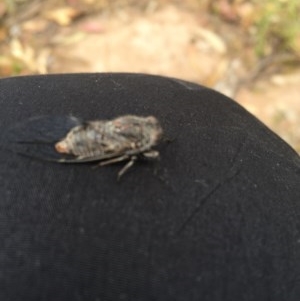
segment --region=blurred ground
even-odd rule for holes
[[[27,74],[81,72],[140,72],[177,77],[212,87],[233,98],[264,122],[297,150],[300,151],[300,63],[293,59],[292,67],[286,68],[291,59],[288,54],[275,53],[262,60],[257,59],[251,38],[255,33],[251,34],[251,24],[256,12],[250,1],[233,1],[237,5],[232,5],[226,0],[216,0],[213,8],[218,10],[218,14],[212,14],[212,1],[189,0],[185,1],[162,0],[152,1],[113,1],[77,0],[61,1],[57,0],[35,1],[22,1],[18,2],[0,1],[0,15],[2,23],[0,29],[0,76],[7,76]],[[9,8],[8,3],[15,5]]]

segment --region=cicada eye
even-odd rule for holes
[[[146,119],[149,123],[156,124],[158,123],[157,119],[153,116],[148,116]]]

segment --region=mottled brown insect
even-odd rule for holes
[[[100,120],[84,122],[77,118],[70,116],[50,116],[35,117],[21,122],[9,128],[1,133],[0,139],[2,147],[8,150],[22,155],[42,159],[40,160],[54,161],[62,163],[76,163],[94,161],[100,161],[99,165],[101,166],[123,161],[129,161],[118,173],[119,178],[132,166],[137,159],[142,158],[150,158],[155,159],[159,157],[159,152],[152,149],[161,139],[163,132],[162,128],[157,119],[152,116],[145,117],[130,115],[121,116],[111,120]]]
[[[110,120],[88,121],[74,127],[68,132],[66,136],[55,144],[55,148],[58,153],[74,155],[74,159],[59,159],[58,162],[76,162],[101,161],[98,165],[102,166],[127,160],[129,162],[122,168],[118,174],[118,179],[129,169],[140,156],[154,159],[159,157],[159,152],[152,149],[160,140],[163,132],[161,126],[156,118],[152,116],[144,117],[130,115],[126,115]]]

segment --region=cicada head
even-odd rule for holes
[[[149,116],[145,118],[145,125],[146,123],[145,129],[147,129],[150,140],[152,145],[156,145],[161,138],[162,138],[163,132],[162,128],[158,120],[153,116]]]
[[[133,142],[138,143],[140,147],[147,146],[151,146],[155,145],[159,141],[161,137],[163,132],[161,127],[158,121],[155,117],[151,116],[146,117],[142,117],[131,115],[126,115],[115,119],[108,123],[109,131],[116,133],[118,135],[125,137]]]

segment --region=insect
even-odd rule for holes
[[[124,167],[118,172],[118,179],[140,158],[158,159],[159,155],[159,151],[151,149],[158,144],[163,134],[162,128],[158,120],[152,116],[144,117],[132,115],[126,115],[110,120],[99,120],[82,122],[78,119],[73,117],[55,117],[47,116],[34,119],[24,123],[10,131],[8,136],[16,151],[27,155],[64,163],[74,163],[96,161],[100,161],[98,165],[101,166],[123,161],[128,161]]]

